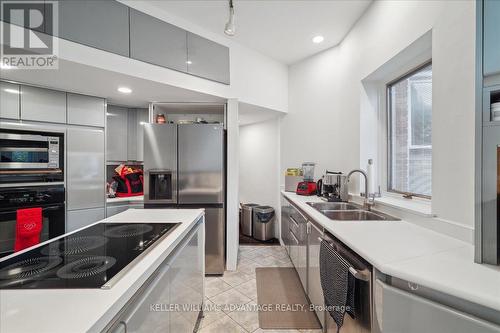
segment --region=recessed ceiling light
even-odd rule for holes
[[[12,69],[13,67],[7,64],[5,64],[2,62],[0,62],[0,69]]]
[[[192,63],[193,62],[189,60],[185,62],[187,63],[185,64],[191,65]]]
[[[20,91],[15,89],[7,88],[3,90],[5,91],[5,92],[13,94],[20,94]]]
[[[117,89],[120,93],[129,94],[132,92],[132,91],[133,90],[127,87],[120,87]]]
[[[320,43],[324,41],[324,37],[320,35],[318,36],[316,36],[312,39],[313,43],[319,44]]]

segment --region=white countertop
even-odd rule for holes
[[[111,203],[123,203],[127,202],[136,203],[142,202],[144,201],[144,197],[142,194],[141,196],[123,197],[107,198],[106,201],[108,204]]]
[[[205,212],[201,209],[180,210],[176,209],[131,209],[106,219],[101,222],[181,222],[163,241],[158,244],[141,260],[135,265],[108,290],[96,289],[12,290],[0,290],[0,332],[19,333],[35,332],[40,333],[54,333],[100,332],[113,318],[139,288],[190,230],[195,223]]]
[[[322,201],[318,196],[304,197],[294,193],[282,191],[282,194],[286,197],[312,219],[318,223],[383,273],[409,281],[500,311],[500,266],[474,264],[474,248],[470,244],[413,224],[405,221],[332,221],[306,203]]]

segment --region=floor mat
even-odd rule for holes
[[[294,268],[282,267],[258,267],[256,270],[257,294],[257,299],[259,306],[259,326],[263,329],[320,329],[321,325],[314,311],[310,311],[310,306],[296,270]]]

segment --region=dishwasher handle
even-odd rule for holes
[[[370,270],[367,268],[360,270],[356,269],[349,261],[336,250],[335,241],[329,238],[324,236],[317,237],[320,242],[323,241],[327,242],[330,246],[334,248],[334,252],[349,265],[349,271],[356,279],[364,281],[370,281],[371,275]]]

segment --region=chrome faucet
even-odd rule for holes
[[[351,171],[347,174],[347,175],[345,183],[346,187],[348,183],[349,183],[351,175],[357,172],[363,175],[365,179],[365,193],[364,204],[363,204],[365,209],[370,210],[373,205],[374,205],[374,195],[371,199],[369,195],[369,190],[368,188],[369,186],[367,173],[364,171],[360,169],[356,169]]]

